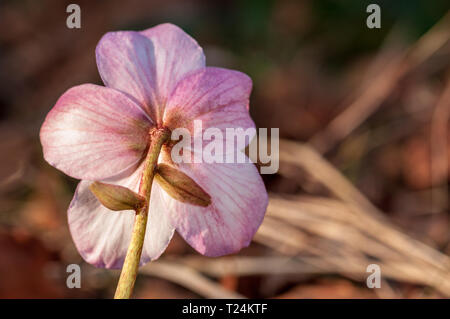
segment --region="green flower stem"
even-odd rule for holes
[[[143,196],[146,200],[146,205],[142,208],[136,211],[135,221],[131,241],[129,246],[119,280],[114,298],[117,299],[128,299],[131,297],[138,271],[142,251],[147,224],[151,190],[159,155],[162,147],[165,142],[169,140],[171,132],[167,129],[161,129],[156,129],[150,133],[151,137],[149,149],[145,159],[144,168],[139,187],[139,194]]]

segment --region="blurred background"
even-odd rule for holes
[[[39,129],[47,113],[65,90],[81,83],[101,83],[95,63],[94,48],[103,34],[115,30],[142,30],[164,22],[174,23],[194,37],[204,49],[208,65],[237,69],[249,74],[254,82],[250,110],[257,127],[280,128],[280,172],[263,176],[271,198],[267,215],[251,246],[236,255],[213,259],[200,256],[176,235],[165,254],[157,261],[143,268],[135,289],[135,298],[207,298],[216,297],[302,298],[450,298],[450,216],[448,212],[450,79],[450,3],[446,0],[376,1],[381,8],[381,29],[366,28],[366,6],[374,1],[288,0],[219,1],[169,0],[87,1],[27,0],[2,0],[0,4],[0,298],[112,298],[119,272],[94,268],[83,261],[74,246],[68,230],[66,211],[78,181],[66,176],[43,161],[39,138]],[[66,7],[74,2],[81,6],[81,29],[68,29]],[[81,290],[66,287],[67,264],[81,265]],[[378,264],[381,269],[381,288],[369,289],[366,284],[368,264]]]

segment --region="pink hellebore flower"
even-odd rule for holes
[[[86,261],[99,267],[114,268],[122,267],[131,237],[135,215],[134,211],[112,212],[101,204],[88,188],[93,180],[124,186],[138,193],[143,164],[149,143],[149,131],[155,127],[165,127],[171,130],[181,127],[186,128],[193,134],[193,120],[202,120],[203,130],[212,127],[219,128],[225,134],[225,128],[251,128],[255,125],[249,115],[248,106],[252,83],[248,76],[240,72],[206,66],[203,51],[196,41],[179,28],[171,24],[163,24],[140,32],[110,32],[103,36],[96,49],[96,58],[99,72],[106,87],[88,84],[73,87],[62,95],[47,116],[40,133],[44,156],[48,162],[68,175],[81,180],[68,210],[68,219],[72,236],[81,255]],[[152,187],[148,222],[141,259],[141,264],[158,258],[166,248],[175,230],[195,249],[203,255],[218,256],[236,252],[248,245],[263,219],[268,201],[267,191],[254,164],[198,163],[182,163],[175,166],[190,177],[211,196],[211,204],[205,208],[174,200],[155,181]],[[165,145],[158,161],[165,161],[170,150]]]

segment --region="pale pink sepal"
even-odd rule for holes
[[[196,41],[179,28],[171,24],[162,24],[139,33],[131,31],[109,32],[103,36],[96,48],[96,55],[99,72],[106,86],[125,92],[137,100],[157,124],[162,124],[162,116],[165,103],[167,98],[180,79],[191,71],[204,67],[205,61],[203,51]]]
[[[134,211],[112,211],[104,207],[91,192],[88,188],[90,181],[80,181],[68,211],[68,220],[72,237],[78,250],[83,258],[89,263],[101,268],[121,268],[123,264],[132,234],[135,215]],[[152,189],[149,214],[143,250],[140,263],[144,264],[151,260],[157,259],[165,250],[175,230],[171,225],[162,197],[162,191],[155,182]],[[139,180],[142,173],[142,166],[133,172],[134,168],[130,170],[131,175],[126,175],[130,172],[125,172],[120,176],[103,181],[127,187],[137,193],[139,186]]]
[[[195,249],[200,253],[207,256],[220,256],[237,252],[242,248],[248,246],[258,228],[262,222],[268,202],[268,196],[263,182],[256,168],[252,163],[244,164],[205,164],[199,165],[193,165],[183,164],[178,167],[192,178],[204,189],[208,192],[212,199],[212,204],[207,207],[194,206],[174,200],[167,199],[168,195],[164,194],[166,204],[169,210],[172,224],[184,239]]]
[[[226,143],[227,129],[232,130],[239,128],[244,131],[250,128],[255,128],[255,125],[249,114],[249,99],[252,87],[252,82],[250,78],[242,72],[219,68],[211,67],[207,67],[190,73],[180,81],[168,100],[164,115],[164,122],[170,129],[183,128],[187,128],[193,138],[198,138],[204,135],[205,130],[212,128],[221,132],[222,137],[221,142],[225,149]],[[194,121],[201,121],[202,130],[194,130]],[[255,130],[247,137],[244,147],[248,144],[255,135]],[[203,147],[210,143],[209,139],[203,136]],[[214,136],[211,140],[217,140],[218,136]],[[228,151],[233,151],[237,149],[232,149]]]
[[[43,148],[44,157],[50,164],[72,177],[80,179],[97,180],[116,175],[134,165],[140,160],[148,142],[148,131],[152,124],[150,120],[142,109],[124,94],[112,89],[90,84],[84,84],[70,89],[62,95],[53,108],[48,114],[40,132],[40,137]]]
[[[158,95],[155,52],[154,47],[150,40],[140,33],[131,31],[119,31],[117,32],[109,32],[104,35],[99,42],[96,48],[96,58],[98,70],[103,81],[106,86],[124,92],[137,101],[152,119],[156,123],[156,106],[158,99]]]
[[[156,78],[159,98],[158,109],[158,124],[162,119],[165,104],[169,96],[182,78],[187,74],[195,70],[205,67],[205,57],[202,49],[195,40],[180,28],[170,23],[164,23],[140,32],[150,39],[153,45],[156,59],[155,62]]]

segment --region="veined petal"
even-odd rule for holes
[[[255,125],[249,114],[249,98],[252,87],[252,81],[248,76],[241,72],[219,68],[207,67],[189,74],[181,81],[172,93],[169,99],[165,110],[164,119],[164,124],[173,130],[177,128],[186,128],[191,132],[191,136],[195,138],[204,134],[205,130],[212,128],[218,129],[222,136],[223,145],[226,146],[226,129],[234,129],[239,128],[246,130],[250,128],[254,129]],[[202,130],[194,130],[194,120],[201,121]],[[248,137],[243,148],[248,145],[255,133],[254,130]],[[202,145],[204,146],[210,142],[204,139]],[[220,138],[216,136],[215,139]]]
[[[98,267],[111,268],[121,268],[123,264],[131,238],[135,216],[134,211],[112,211],[101,205],[88,188],[91,182],[87,181],[80,181],[68,211],[68,219],[71,233],[77,249],[86,261]],[[164,205],[161,199],[162,191],[155,182],[152,186],[149,215],[141,261],[141,265],[158,258],[166,248],[175,230],[171,225]],[[142,171],[143,163],[139,168],[130,175],[128,171],[120,176],[104,181],[106,182],[127,187],[137,192],[139,187],[139,182]]]
[[[203,163],[190,165],[184,164],[177,166],[193,179],[211,195],[212,202],[207,208],[183,203],[170,198],[165,194],[167,204],[172,223],[183,238],[195,249],[202,254],[208,256],[219,256],[237,252],[242,248],[248,246],[258,228],[262,222],[268,202],[268,196],[261,178],[254,164],[207,164]]]
[[[204,67],[205,63],[205,58],[202,50],[196,41],[179,28],[171,24],[162,24],[141,32],[124,31],[107,33],[100,41],[96,49],[97,65],[101,76],[106,86],[123,91],[135,98],[157,124],[162,124],[162,115],[167,98],[181,78],[189,72]]]
[[[205,57],[202,49],[194,39],[177,26],[169,23],[165,23],[143,31],[141,33],[150,39],[154,47],[155,57],[155,71],[159,97],[158,104],[158,124],[161,124],[162,116],[165,104],[167,99],[177,84],[187,73],[205,67]]]
[[[96,57],[98,69],[101,77],[106,86],[119,90],[126,93],[139,102],[143,109],[147,112],[154,122],[156,122],[156,110],[158,102],[157,70],[156,66],[155,49],[151,41],[147,37],[137,32],[129,31],[107,32],[99,42],[96,48]]]
[[[98,180],[116,175],[137,163],[140,159],[147,145],[148,137],[148,132],[152,124],[150,120],[142,109],[124,94],[112,89],[90,84],[84,84],[70,89],[62,95],[53,108],[48,114],[40,132],[40,137],[43,148],[44,158],[53,166],[59,169],[68,175],[80,179]]]

